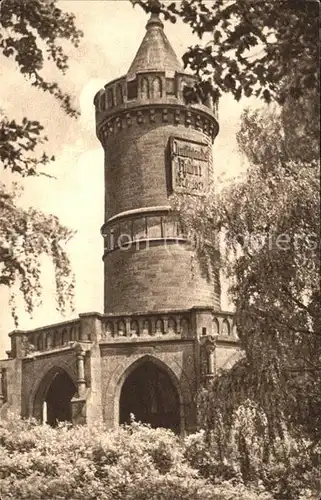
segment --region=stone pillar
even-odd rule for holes
[[[131,333],[131,329],[130,326],[131,322],[131,318],[127,317],[125,320],[125,335],[128,337],[130,337]]]
[[[168,318],[169,317],[165,316],[163,317],[164,333],[164,334],[168,334],[169,333],[168,330]]]
[[[77,379],[78,393],[79,397],[82,397],[85,393],[86,388],[85,375],[84,358],[85,354],[81,347],[82,346],[79,346],[76,351],[77,359]]]
[[[79,314],[80,322],[80,332],[81,330],[80,340],[84,342],[91,341],[100,341],[102,337],[103,328],[102,327],[102,318],[101,314],[96,312],[90,313],[83,313]]]
[[[42,413],[42,422],[43,424],[47,424],[47,402],[45,401],[43,402]]]
[[[208,357],[208,371],[207,375],[211,377],[215,375],[216,373],[216,355],[215,357],[216,351],[216,343],[212,343],[210,342],[206,345],[206,349]]]
[[[3,385],[3,372],[1,368],[0,369],[0,409],[3,406],[4,402]]]
[[[26,355],[25,350],[25,344],[24,340],[26,336],[26,332],[21,330],[15,330],[8,334],[11,339],[11,357],[20,359],[24,357]]]
[[[206,353],[207,361],[207,366],[206,381],[207,383],[215,377],[217,369],[216,362],[216,350],[217,344],[216,346],[217,335],[206,335],[201,338],[201,344]]]

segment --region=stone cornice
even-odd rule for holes
[[[108,224],[117,220],[132,216],[149,214],[154,213],[161,213],[173,211],[172,207],[169,205],[165,206],[158,206],[144,207],[136,209],[128,210],[117,214],[109,218],[104,225]]]
[[[213,142],[219,131],[218,122],[212,114],[205,111],[191,107],[187,107],[180,104],[146,104],[127,110],[116,110],[97,126],[97,135],[102,144],[110,137],[114,136],[117,132],[131,127],[148,123],[152,124],[159,123],[169,123],[179,125],[179,124],[199,130],[209,137]]]

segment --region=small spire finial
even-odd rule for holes
[[[150,12],[153,14],[159,14],[161,10],[161,4],[159,0],[150,0],[149,3]]]
[[[148,28],[153,25],[155,26],[156,25],[162,28],[163,28],[163,24],[160,19],[159,15],[161,11],[161,4],[159,0],[149,0],[149,10],[151,14],[150,18],[147,23],[146,28]]]

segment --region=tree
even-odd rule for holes
[[[300,130],[299,122],[304,114],[296,115],[296,106],[285,110],[244,111],[237,138],[240,150],[250,162],[245,174],[226,187],[209,195],[206,202],[189,197],[177,199],[186,230],[196,232],[200,245],[197,252],[203,256],[206,252],[210,263],[211,249],[216,246],[218,233],[223,231],[225,248],[220,264],[231,280],[230,293],[236,309],[236,322],[245,357],[229,374],[224,374],[215,381],[212,411],[216,412],[222,403],[227,422],[236,404],[249,397],[260,403],[270,417],[270,439],[283,432],[285,422],[296,424],[297,430],[321,438],[320,399],[321,366],[320,259],[320,198],[319,191],[320,177],[318,153],[313,135],[296,136],[296,141],[286,133],[287,124],[292,123],[291,131]],[[209,411],[207,424],[212,427],[213,412]],[[302,155],[302,147],[310,152],[306,159]],[[305,111],[312,110],[310,102],[305,102]]]
[[[64,246],[73,233],[61,224],[56,217],[47,215],[33,209],[25,210],[19,206],[17,189],[10,191],[1,183],[0,188],[0,284],[12,289],[11,302],[12,312],[16,325],[18,321],[14,298],[16,289],[19,285],[28,313],[32,312],[41,295],[41,255],[47,255],[54,265],[56,281],[57,303],[59,310],[63,311],[72,298],[74,286],[70,262]],[[42,73],[47,60],[52,61],[60,72],[65,73],[68,68],[68,57],[59,41],[67,40],[77,47],[83,33],[76,29],[74,16],[59,9],[56,0],[31,0],[24,2],[17,0],[3,0],[0,4],[0,49],[2,57],[13,59],[29,84],[44,92],[48,92],[61,103],[62,108],[70,117],[76,117],[78,113],[71,104],[71,97],[63,92],[57,83],[47,81]],[[48,140],[43,134],[43,126],[37,121],[24,118],[21,123],[2,114],[0,118],[0,161],[3,168],[22,176],[45,175],[38,169],[54,159],[45,153],[39,154],[39,146]]]
[[[190,93],[190,99],[205,98],[210,92],[216,99],[223,93],[231,92],[238,101],[243,96],[248,97],[252,95],[263,98],[267,103],[274,99],[282,103],[287,97],[292,96],[296,98],[304,95],[306,90],[317,90],[319,83],[319,59],[318,54],[319,6],[316,0],[272,0],[267,2],[263,0],[214,0],[210,2],[203,0],[183,0],[169,4],[146,0],[131,0],[133,4],[138,4],[147,12],[158,7],[167,19],[175,23],[178,17],[191,27],[193,33],[206,41],[188,48],[183,57],[184,64],[192,70],[199,79],[193,93]],[[283,78],[288,76],[291,71],[294,77],[285,83]]]

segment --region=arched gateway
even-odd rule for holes
[[[175,432],[180,432],[180,400],[179,395],[171,376],[165,368],[155,363],[149,359],[146,359],[141,362],[136,363],[131,368],[124,381],[120,391],[119,410],[119,424],[129,423],[131,419],[131,414],[135,416],[135,420],[150,424],[153,427],[164,427],[172,430]]]
[[[63,369],[57,367],[50,370],[43,379],[40,384],[35,397],[33,408],[33,416],[39,420],[52,426],[56,426],[60,422],[72,422],[72,417],[71,400],[77,391],[76,386],[70,375]]]

